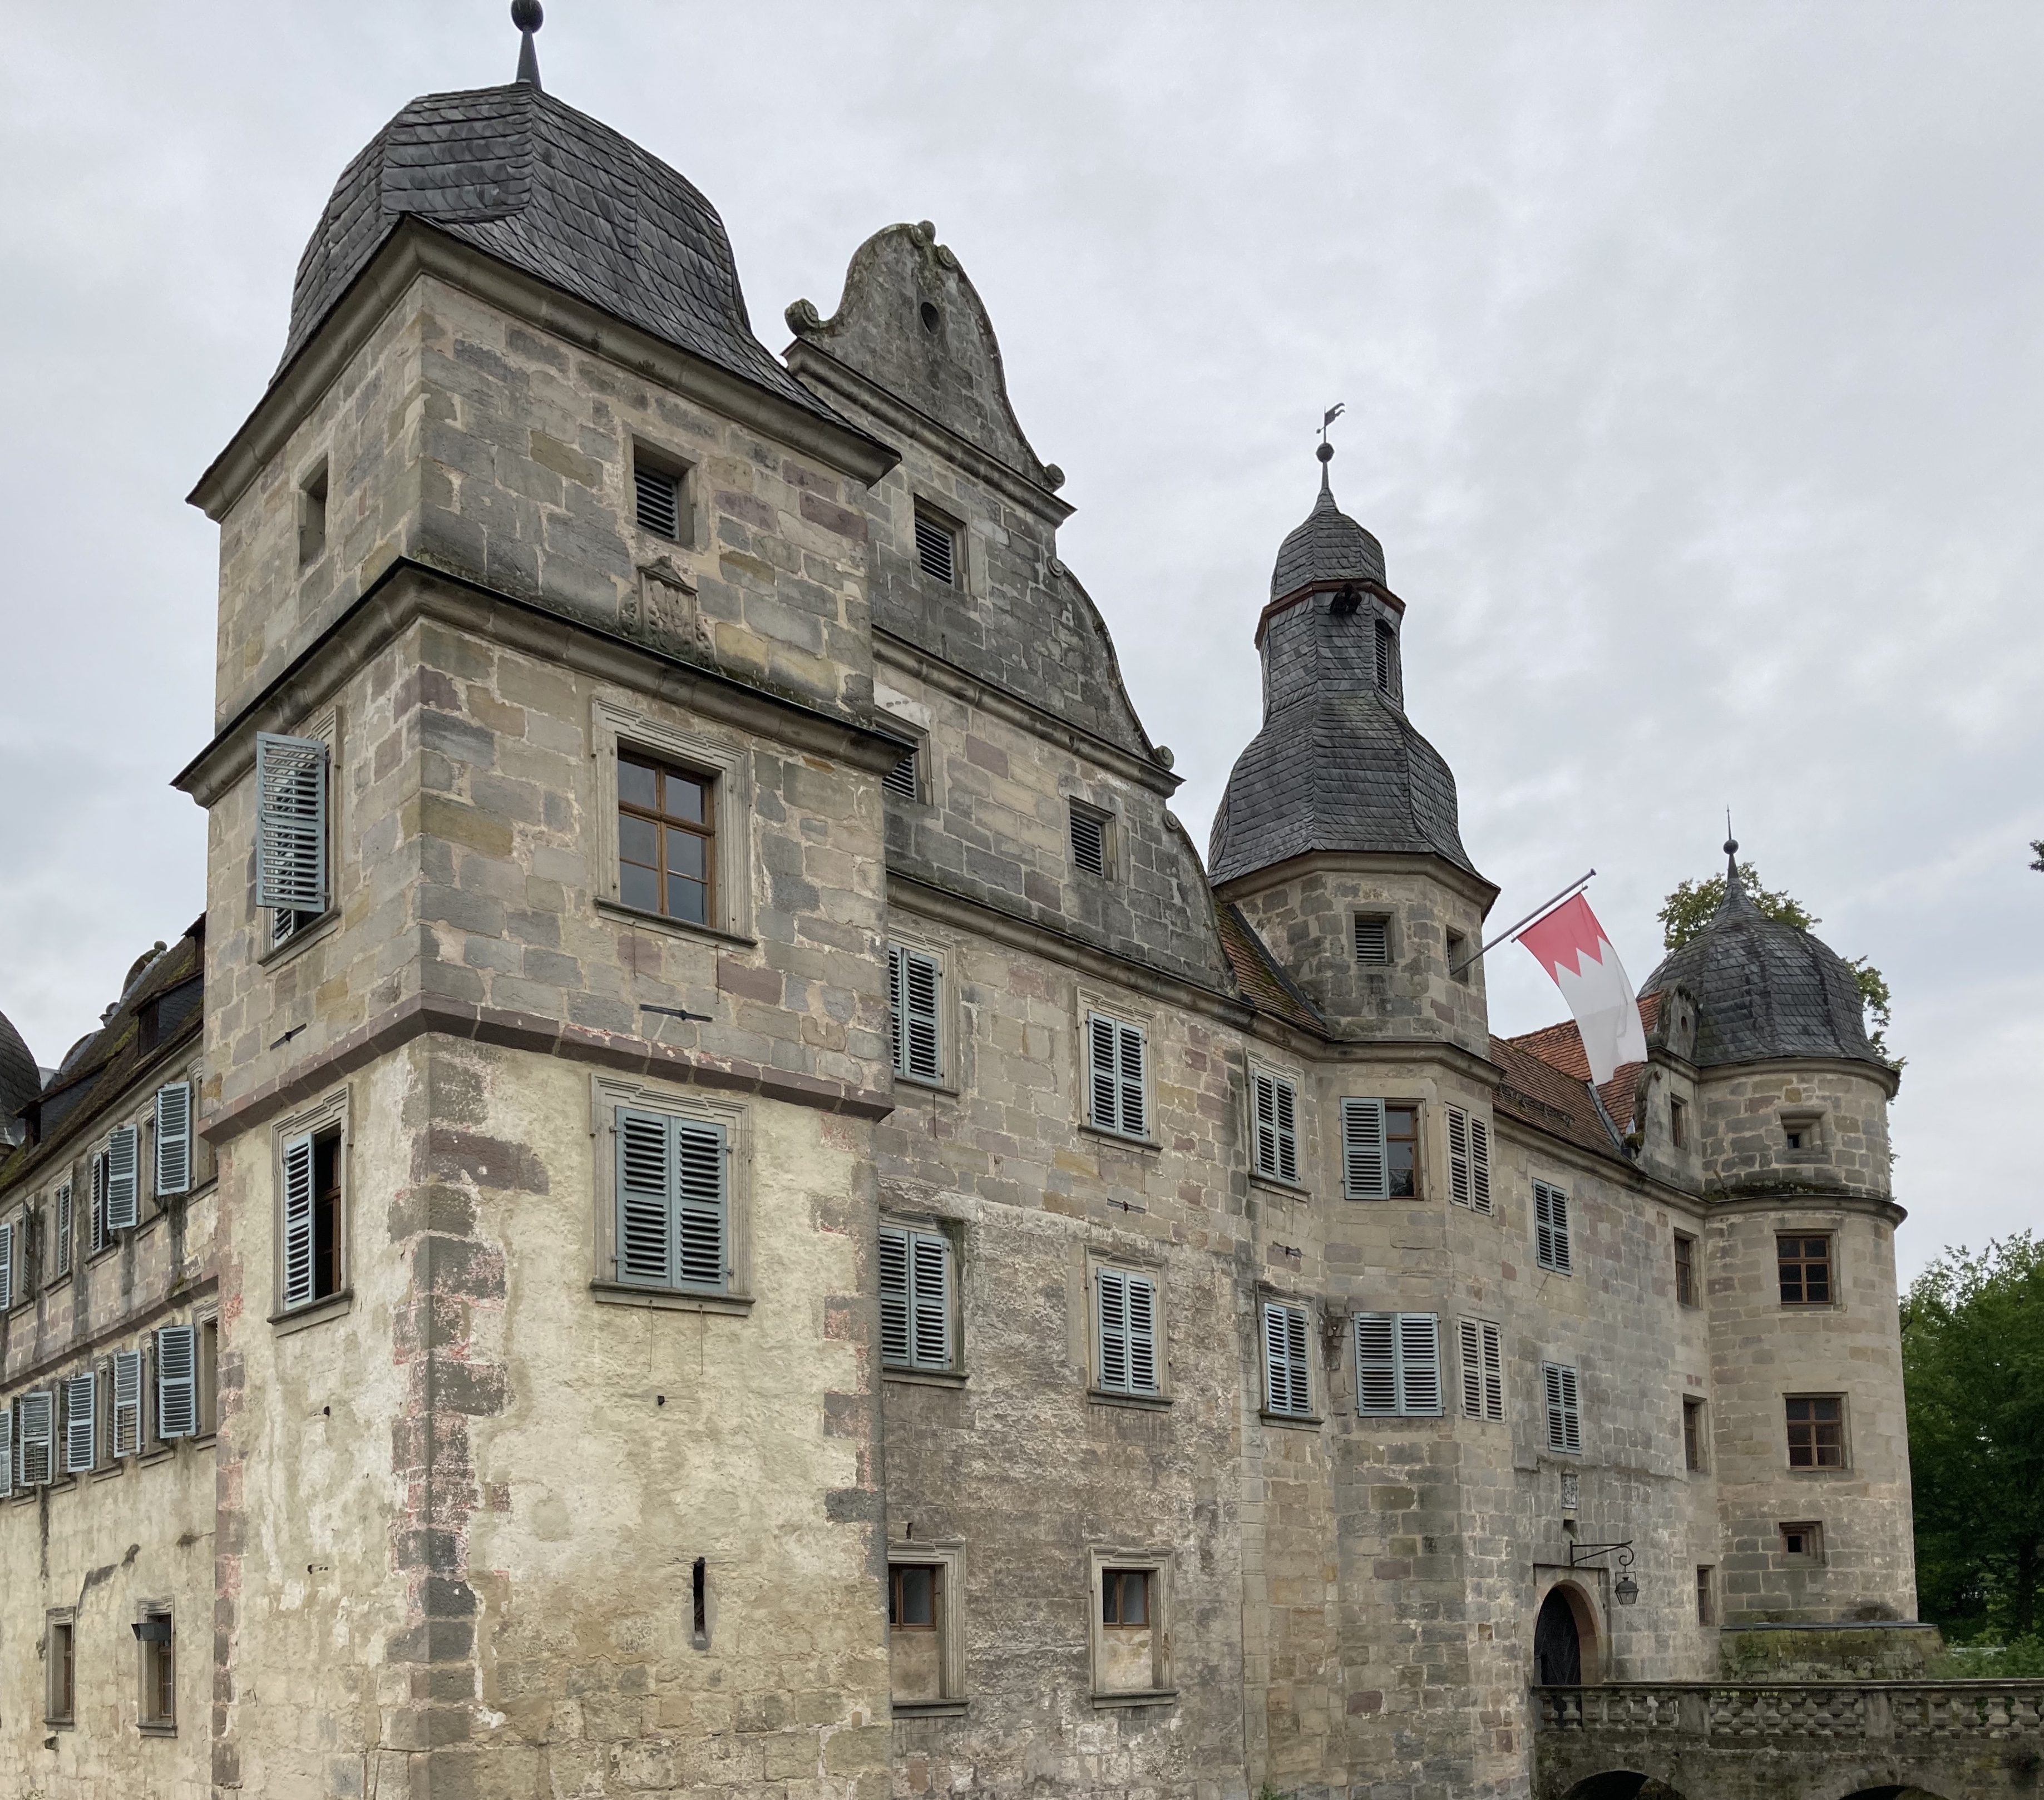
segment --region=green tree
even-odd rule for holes
[[[1723,903],[1726,890],[1726,877],[1717,875],[1698,881],[1684,881],[1668,896],[1658,916],[1664,928],[1664,947],[1671,952],[1700,936]],[[1884,975],[1865,957],[1846,959],[1856,981],[1869,1021],[1869,1040],[1877,1055],[1889,1060],[1885,1032],[1890,1022],[1892,992]],[[1787,892],[1765,890],[1751,862],[1739,864],[1742,885],[1762,915],[1806,931],[1822,923]]]
[[[2044,1587],[2044,1242],[2027,1232],[1990,1244],[1981,1255],[1950,1248],[1911,1284],[1900,1310],[1920,1601],[1925,1614],[1960,1640],[1984,1634],[2028,1639],[2038,1631],[2040,1587]]]
[[[2032,840],[2030,846],[2034,854],[2034,860],[2029,866],[2033,869],[2044,873],[2044,839]]]

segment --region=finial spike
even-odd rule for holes
[[[1336,403],[1324,413],[1320,432],[1320,441],[1316,454],[1322,466],[1322,494],[1331,497],[1329,466],[1335,453],[1333,446],[1327,440],[1328,428],[1345,412],[1345,403]]]
[[[521,33],[521,43],[515,82],[540,90],[541,86],[534,36],[544,22],[544,10],[540,0],[513,0],[510,13],[513,23]]]

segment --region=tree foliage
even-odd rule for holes
[[[1912,1284],[1901,1306],[1902,1334],[1921,1610],[1956,1638],[2033,1639],[2038,1629],[2044,1576],[2044,1242],[2026,1232],[1989,1244],[1981,1255],[1950,1249]]]
[[[1684,881],[1669,895],[1658,915],[1664,930],[1664,948],[1673,952],[1700,935],[1725,900],[1726,879],[1722,873],[1698,881]],[[1885,1032],[1890,1022],[1892,992],[1884,975],[1864,956],[1846,960],[1855,978],[1868,1018],[1869,1040],[1877,1055],[1890,1061]],[[1739,864],[1742,885],[1762,915],[1803,931],[1812,931],[1822,922],[1785,892],[1765,890],[1753,863]]]

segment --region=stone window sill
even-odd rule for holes
[[[932,1080],[897,1070],[893,1073],[893,1080],[897,1090],[905,1090],[908,1094],[921,1093],[956,1098],[961,1092],[957,1085],[947,1080]]]
[[[1819,1468],[1789,1468],[1785,1472],[1792,1480],[1824,1480],[1850,1479],[1857,1472],[1850,1466]]]
[[[1175,1703],[1178,1691],[1174,1687],[1145,1691],[1096,1691],[1090,1695],[1091,1702],[1097,1708],[1127,1707]]]
[[[177,1735],[177,1728],[175,1723],[148,1722],[138,1722],[136,1729],[139,1735],[145,1737],[168,1738],[175,1739]]]
[[[594,904],[600,915],[689,941],[703,942],[750,948],[756,947],[758,940],[753,936],[732,932],[717,927],[698,924],[639,909],[606,896],[597,896]]]
[[[968,1703],[965,1699],[947,1699],[915,1702],[896,1700],[891,1702],[891,1714],[895,1718],[958,1717],[966,1714]]]
[[[930,1370],[884,1365],[882,1373],[883,1380],[903,1385],[922,1385],[943,1388],[959,1389],[966,1386],[968,1378],[966,1372]]]
[[[1310,1200],[1312,1196],[1311,1189],[1305,1183],[1287,1180],[1280,1176],[1264,1174],[1251,1170],[1250,1179],[1253,1186],[1271,1190],[1293,1201]]]
[[[1285,1428],[1319,1430],[1326,1422],[1324,1415],[1301,1415],[1275,1413],[1259,1408],[1258,1418],[1266,1425]]]
[[[1086,1391],[1089,1403],[1151,1411],[1167,1410],[1172,1404],[1172,1396],[1164,1394],[1143,1394],[1090,1387]]]
[[[755,1303],[752,1296],[731,1293],[715,1294],[637,1287],[624,1284],[598,1280],[590,1283],[591,1296],[597,1303],[743,1317],[750,1314]]]
[[[1135,1150],[1161,1151],[1162,1146],[1160,1141],[1151,1137],[1135,1137],[1102,1127],[1082,1120],[1078,1127],[1082,1134],[1114,1145]]]
[[[343,1316],[352,1310],[354,1298],[351,1287],[295,1309],[272,1314],[268,1319],[277,1337],[286,1336]]]

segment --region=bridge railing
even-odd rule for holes
[[[2044,1740],[2044,1681],[1974,1681],[1750,1683],[1732,1682],[1616,1683],[1583,1687],[1536,1687],[1532,1690],[1537,1729],[1546,1732],[1678,1736],[1736,1742],[1859,1739],[1872,1741]]]

